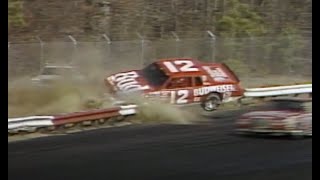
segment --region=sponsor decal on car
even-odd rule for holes
[[[215,86],[202,87],[200,88],[194,89],[194,96],[202,96],[208,94],[212,92],[217,92],[222,93],[236,91],[235,86],[233,85],[217,85]]]
[[[139,76],[137,72],[133,71],[124,73],[119,73],[115,75],[114,75],[110,78],[113,82],[116,87],[121,91],[127,91],[144,90],[149,89],[149,86],[147,85],[143,86],[139,84],[140,83],[136,80]]]

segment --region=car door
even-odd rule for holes
[[[191,76],[189,77],[173,77],[169,79],[165,86],[165,90],[163,91],[169,91],[170,93],[170,103],[175,104],[188,104],[193,102],[193,81]]]

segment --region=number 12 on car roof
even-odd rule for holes
[[[167,61],[163,62],[164,65],[168,68],[170,72],[174,73],[179,72],[192,72],[199,71],[199,69],[195,67],[194,68],[194,63],[192,61],[186,60],[178,60],[176,61],[171,62]]]

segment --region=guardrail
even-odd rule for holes
[[[69,113],[52,116],[34,116],[19,118],[8,118],[8,133],[16,133],[22,131],[34,131],[37,129],[45,127],[54,127],[52,128],[58,127],[62,125],[66,125],[80,123],[87,121],[91,121],[96,120],[100,123],[103,123],[114,118],[124,119],[125,117],[136,114],[137,110],[136,111],[137,105],[125,105],[127,106],[122,106],[105,109],[97,109],[86,111]]]
[[[87,122],[91,123],[96,122],[102,124],[108,121],[113,121],[113,119],[123,119],[128,116],[137,114],[137,105],[123,105],[125,106],[114,107],[106,109],[97,109],[80,112],[76,112],[63,114],[52,116],[34,116],[19,118],[12,118],[8,119],[8,133],[13,134],[19,132],[33,132],[39,129],[44,128],[50,129],[51,128],[55,129],[61,127],[68,127]],[[312,94],[312,84],[307,84],[303,85],[279,86],[274,87],[252,88],[245,89],[244,98],[261,98],[273,96],[278,96],[294,94]],[[241,100],[237,103],[243,104]]]
[[[51,121],[54,119],[54,116],[29,116],[31,117],[13,118],[9,118],[8,121],[8,130],[13,129],[25,128],[30,127],[38,127],[51,126],[55,124]]]
[[[275,96],[286,95],[297,94],[308,93],[312,93],[312,84],[306,84],[304,85],[299,85],[283,86],[273,87],[255,88],[251,88],[245,89],[244,97],[264,97]]]

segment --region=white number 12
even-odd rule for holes
[[[170,62],[168,61],[164,62],[164,65],[168,68],[170,72],[186,72],[199,71],[199,69],[195,67],[193,67],[194,65],[192,61],[186,60],[178,60],[176,61]],[[177,68],[176,65],[182,65],[181,67]]]
[[[184,104],[188,102],[187,98],[189,94],[189,91],[187,90],[180,90],[178,91],[172,91],[171,94],[171,103],[173,104],[177,103],[175,104]],[[176,98],[177,96],[177,100]]]

